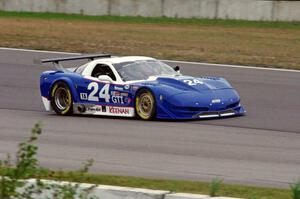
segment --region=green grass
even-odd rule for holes
[[[223,180],[221,179],[216,178],[214,179],[213,179],[209,185],[209,196],[214,197],[216,197],[220,189],[223,184]]]
[[[50,172],[46,175],[40,177],[47,179],[68,181],[77,182],[98,184],[107,185],[123,186],[128,187],[144,188],[160,190],[168,190],[174,192],[196,193],[209,195],[210,188],[209,187],[210,183],[206,182],[201,182],[178,180],[173,180],[151,179],[137,177],[121,176],[104,175],[96,174],[85,174],[78,172],[65,172],[62,171],[58,172]],[[286,189],[270,188],[250,186],[227,184],[223,184],[218,191],[218,196],[227,196],[245,198],[270,199],[287,199],[291,198],[291,194],[290,190]]]
[[[259,21],[233,20],[211,19],[198,19],[194,18],[188,19],[170,18],[164,17],[144,17],[136,16],[138,17],[126,16],[121,17],[117,16],[89,16],[77,14],[70,14],[48,13],[44,13],[22,12],[12,12],[0,11],[0,17],[20,17],[24,18],[47,19],[74,20],[96,21],[105,22],[131,23],[156,24],[180,24],[191,25],[214,26],[237,27],[269,28],[273,28],[296,29],[300,29],[300,22],[273,22]]]
[[[290,188],[292,192],[293,199],[300,199],[300,181],[298,181],[298,182],[290,186]]]

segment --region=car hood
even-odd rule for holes
[[[233,87],[223,78],[215,77],[201,77],[181,76],[176,76],[174,77],[157,77],[155,83],[160,85],[164,85],[170,87],[175,88],[182,91],[197,91],[199,92],[211,90],[228,89]]]
[[[219,109],[225,109],[230,107],[239,103],[240,99],[238,94],[228,82],[224,78],[214,77],[202,77],[180,76],[176,76],[174,77],[158,77],[152,81],[143,82],[143,85],[153,86],[156,94],[164,96],[164,102],[168,103],[173,106],[180,107],[205,107],[210,110]]]

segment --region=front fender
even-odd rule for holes
[[[148,85],[146,86],[142,86],[139,90],[143,88],[151,91],[155,98],[156,104],[156,116],[157,118],[168,119],[175,119],[176,117],[174,114],[169,111],[168,110],[165,106],[164,108],[163,101],[165,100],[176,93],[180,93],[179,92],[177,89],[171,88],[167,88],[170,86],[160,85]]]

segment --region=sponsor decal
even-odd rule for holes
[[[124,102],[129,104],[132,100],[130,99],[132,98],[126,98],[125,97]]]
[[[139,89],[139,87],[137,86],[132,86],[132,90],[135,91]]]
[[[124,92],[116,91],[111,91],[111,99],[112,103],[123,104],[125,103],[123,102],[127,102],[127,99],[129,94]]]
[[[130,85],[125,85],[124,88],[125,89],[127,90],[130,89]]]
[[[89,100],[87,101],[92,101],[99,102],[100,99],[104,99],[106,103],[110,102],[109,87],[110,86],[109,84],[105,84],[100,90],[100,92],[99,90],[99,86],[98,83],[94,82],[92,82],[88,85],[87,89],[91,91],[87,98]],[[97,96],[98,90],[99,91],[99,93]]]
[[[129,94],[127,93],[121,93],[121,96],[128,97]]]
[[[196,79],[187,79],[183,80],[183,82],[191,86],[195,86],[200,84],[204,84],[204,82],[200,80],[195,78]]]
[[[122,115],[126,115],[130,114],[130,110],[129,108],[117,107],[109,107],[109,113]]]
[[[86,106],[86,110],[89,112],[102,112],[102,107],[100,106]]]
[[[114,90],[121,91],[125,90],[124,89],[123,87],[118,86],[114,86]]]
[[[125,104],[124,103],[123,96],[112,96],[111,99],[113,103]]]
[[[213,98],[212,103],[220,103],[222,101],[219,99],[214,99]]]
[[[83,100],[88,100],[88,96],[87,93],[80,93],[80,99]]]
[[[111,91],[111,95],[114,96],[120,96],[121,94],[121,92],[117,91]]]

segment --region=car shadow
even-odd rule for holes
[[[245,115],[236,116],[238,115],[236,115],[216,118],[205,118],[187,119],[159,119],[147,120],[149,121],[142,120],[136,117],[123,117],[115,116],[89,115],[82,115],[78,114],[66,116],[55,115],[57,114],[53,113],[51,114],[48,115],[51,116],[61,117],[86,118],[92,118],[107,119],[129,121],[145,122],[149,122],[174,123],[182,123],[200,121],[211,121],[216,120],[214,121],[220,120],[224,120],[232,118],[237,118]]]

